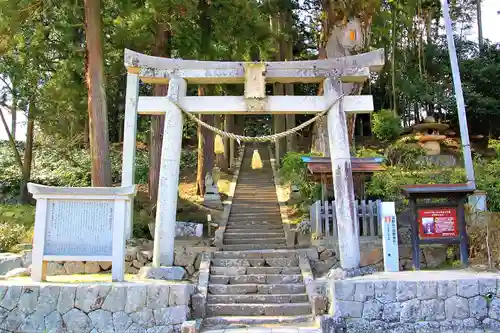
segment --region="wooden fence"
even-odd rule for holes
[[[338,237],[337,221],[335,209],[335,201],[330,202],[326,201],[323,202],[318,200],[314,204],[310,206],[310,214],[312,226],[312,232],[316,234],[316,237]],[[381,200],[371,201],[373,200],[361,200],[359,201],[355,201],[355,209],[357,213],[359,224],[359,228],[360,236],[369,237],[381,237],[381,231],[379,228],[379,213]]]

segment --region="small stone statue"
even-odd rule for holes
[[[205,179],[205,192],[203,204],[208,207],[217,209],[222,208],[222,204],[218,190],[217,183],[218,179],[220,178],[220,172],[216,172],[215,175],[218,178],[216,182],[210,173],[207,173]]]

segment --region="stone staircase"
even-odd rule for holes
[[[261,144],[253,146],[247,146],[245,150],[236,187],[231,210],[223,238],[223,251],[229,251],[272,249],[282,249],[286,248],[285,238],[283,230],[270,159],[268,146]],[[263,163],[263,169],[251,169],[251,162],[254,149],[258,149]]]
[[[276,329],[280,326],[286,326],[292,333],[301,328],[301,332],[316,332],[317,328],[311,325],[313,321],[312,309],[304,279],[304,273],[309,265],[308,260],[304,271],[304,261],[294,249],[287,250],[273,176],[273,172],[267,145],[247,146],[244,153],[231,210],[223,238],[223,251],[213,253],[210,258],[210,264],[206,298],[206,311],[203,323],[205,332],[213,330],[219,332],[242,328],[250,328],[271,333],[271,329]],[[254,171],[251,167],[251,160],[254,149],[258,149],[264,167]]]
[[[207,317],[204,321],[204,325],[212,327],[219,327],[278,324],[283,325],[297,325],[312,322],[312,313],[295,250],[264,250],[262,251],[227,251],[214,253],[211,263],[207,302]]]

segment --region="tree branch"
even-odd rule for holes
[[[18,165],[20,168],[22,174],[24,174],[24,168],[22,160],[18,150],[17,149],[15,141],[9,128],[4,116],[2,109],[0,109],[0,117],[4,126],[6,132],[8,136],[9,140],[10,143]]]
[[[11,94],[14,94],[13,90],[10,86],[9,84],[1,74],[0,76],[0,80],[4,83],[5,87],[9,90]]]

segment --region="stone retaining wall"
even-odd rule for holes
[[[203,240],[183,241],[176,241],[174,256],[174,265],[179,266],[184,268],[186,272],[186,278],[191,278],[196,276],[199,269],[202,252],[212,252],[216,250],[215,247],[205,246]],[[125,270],[127,274],[137,274],[140,268],[147,266],[151,266],[153,254],[153,241],[149,240],[133,240],[127,247],[125,257]],[[111,270],[111,262],[99,262],[89,261],[87,262],[49,262],[47,266],[47,275],[51,276],[56,275],[89,274],[95,274],[103,272],[107,272]],[[31,251],[27,251],[22,254],[0,254],[0,275],[4,275],[9,271],[13,269],[22,267],[27,268],[31,265]]]
[[[311,265],[316,277],[320,277],[324,275],[332,268],[336,268],[340,266],[338,254],[338,244],[336,241],[327,243],[323,242],[316,247],[318,255],[312,258],[310,256]],[[383,248],[381,239],[366,239],[360,238],[360,267],[373,266],[379,270],[383,270]],[[421,268],[436,268],[441,266],[447,259],[447,246],[439,245],[428,245],[421,247],[420,253],[421,263]],[[412,269],[412,252],[411,245],[400,244],[399,248],[400,266],[400,271]]]
[[[341,326],[345,325],[348,332],[409,332],[413,333],[434,332],[448,332],[452,333],[467,332],[500,332],[500,281],[497,274],[485,274],[452,272],[407,272],[389,275],[379,274],[362,278],[337,281],[330,281],[330,313],[342,321]]]
[[[24,332],[29,333],[52,332],[83,333],[122,332],[132,333],[139,332],[153,333],[166,332],[180,332],[181,323],[190,318],[190,299],[195,287],[191,284],[149,283],[122,283],[114,284],[108,283],[67,285],[29,282],[22,284],[7,283],[3,281],[0,285],[0,332]]]

